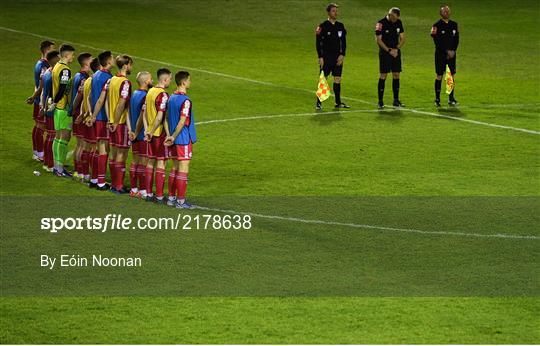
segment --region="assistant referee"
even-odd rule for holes
[[[351,108],[341,101],[341,79],[344,59],[346,51],[346,30],[342,22],[337,21],[338,13],[338,5],[334,3],[330,3],[327,7],[328,19],[319,25],[316,29],[316,50],[318,55],[320,71],[324,71],[325,78],[331,73],[333,77],[333,89],[335,96],[335,108]],[[317,97],[316,110],[322,109],[322,104]]]

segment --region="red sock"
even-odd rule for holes
[[[176,195],[177,199],[185,199],[186,190],[187,190],[188,173],[182,172],[178,172],[176,175]]]
[[[102,155],[98,155],[98,165],[97,169],[98,177],[98,184],[105,184],[105,179],[107,167],[108,154],[100,154]]]
[[[168,195],[171,196],[175,196],[175,187],[176,183],[175,181],[176,175],[176,171],[175,169],[171,169],[168,179]]]
[[[52,147],[54,139],[56,134],[55,131],[49,131],[47,134],[44,153],[44,163],[48,166],[46,167],[53,168],[54,166],[54,161]]]
[[[130,186],[132,189],[137,187],[137,169],[138,165],[132,162],[130,166],[129,174],[130,178]]]
[[[122,189],[124,184],[125,172],[125,162],[116,162],[115,167],[115,177],[114,186],[118,189]]]
[[[108,166],[109,166],[110,175],[112,186],[115,187],[116,178],[117,170],[116,163],[114,160],[110,159],[109,162]]]
[[[37,151],[37,133],[38,129],[37,125],[34,125],[32,132],[32,140],[33,150],[36,151]]]
[[[36,150],[38,153],[44,151],[44,136],[43,138],[44,130],[38,127],[36,129]]]
[[[146,188],[147,194],[151,194],[152,193],[153,181],[153,167],[146,167],[145,170],[145,176]]]
[[[99,156],[97,152],[95,151],[94,150],[91,154],[92,164],[91,175],[91,179],[98,179],[98,166]]]
[[[155,172],[156,190],[156,196],[159,197],[163,197],[164,184],[165,178],[165,169],[160,168],[156,168]]]
[[[81,156],[81,174],[86,175],[88,175],[88,151],[84,150],[83,149]]]
[[[137,174],[138,186],[139,190],[145,190],[146,188],[145,170],[145,166],[143,165],[137,165]]]

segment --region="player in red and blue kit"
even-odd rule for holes
[[[40,110],[43,114],[45,121],[46,138],[44,145],[43,167],[47,172],[52,172],[54,167],[54,160],[52,147],[56,134],[54,123],[54,112],[48,110],[50,99],[52,102],[52,70],[60,58],[59,51],[54,50],[47,53],[46,58],[50,65],[50,66],[43,74],[41,79],[42,89],[39,104]]]
[[[74,76],[73,81],[71,95],[70,109],[69,111],[74,120],[73,123],[73,134],[76,138],[77,141],[73,156],[74,160],[74,170],[73,177],[83,179],[87,172],[83,172],[82,156],[83,146],[83,133],[85,125],[80,123],[80,119],[78,116],[80,113],[82,97],[81,86],[84,85],[84,81],[89,77],[90,65],[93,59],[91,53],[81,53],[77,58],[81,68],[79,72]]]
[[[93,178],[88,186],[91,188],[96,188],[99,190],[108,190],[109,188],[105,182],[105,178],[107,169],[109,135],[107,126],[108,122],[107,107],[103,107],[105,98],[100,96],[105,89],[108,81],[112,78],[111,69],[114,61],[112,53],[108,50],[99,54],[98,57],[102,69],[95,73],[92,78],[90,101],[92,110],[92,114],[87,122],[87,126],[90,125],[92,134],[97,143],[97,151],[93,158],[92,170],[97,170],[97,182]]]
[[[185,71],[178,71],[175,76],[175,80],[177,88],[174,94],[170,97],[167,112],[168,136],[165,141],[165,145],[169,147],[169,157],[174,160],[174,165],[170,175],[175,174],[174,184],[169,186],[169,199],[167,205],[179,208],[191,209],[195,207],[186,202],[185,196],[187,187],[189,164],[192,157],[192,146],[196,141],[195,121],[193,117],[192,103],[186,92],[190,88],[191,80],[189,73]]]
[[[41,78],[43,74],[50,66],[46,58],[47,53],[54,50],[55,43],[51,41],[45,40],[40,43],[41,58],[36,63],[34,67],[34,91],[33,95],[27,98],[26,102],[29,104],[33,104],[33,118],[35,122],[32,133],[33,159],[39,161],[43,161],[44,140],[45,124],[45,120],[40,111],[39,104],[40,106],[40,98],[43,86],[42,87]]]
[[[145,172],[147,161],[147,155],[148,143],[144,139],[144,124],[142,115],[145,105],[145,100],[147,95],[148,89],[152,87],[152,76],[150,72],[142,71],[137,74],[138,89],[132,95],[130,100],[129,115],[126,120],[132,151],[132,160],[130,168],[130,183],[131,187],[130,196],[133,197],[146,198],[146,191]]]

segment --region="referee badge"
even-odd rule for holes
[[[342,31],[338,31],[338,37],[340,37],[341,39],[342,35]]]

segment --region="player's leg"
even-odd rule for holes
[[[435,69],[436,75],[434,88],[435,92],[435,105],[440,108],[440,97],[442,86],[442,81],[446,66],[446,57],[440,51],[435,51]]]
[[[97,151],[98,155],[97,162],[97,189],[101,191],[109,190],[110,186],[106,184],[106,179],[105,181],[106,176],[108,156],[108,139],[99,138],[97,142]]]
[[[146,201],[153,201],[153,193],[154,173],[154,169],[156,162],[157,155],[156,136],[153,136],[147,146],[148,149],[147,162],[145,170],[146,196]]]
[[[109,139],[108,143],[109,147],[109,153],[108,164],[110,175],[111,181],[111,185],[110,189],[114,192],[116,188],[115,183],[117,179],[117,162],[116,164],[117,146],[116,139],[118,128],[116,131],[109,134]]]
[[[183,155],[178,155],[177,159],[178,164],[176,180],[176,207],[179,208],[191,209],[193,206],[186,202],[186,193],[188,180],[189,166],[192,155],[192,144],[188,144],[190,145],[181,146],[181,154]]]
[[[138,173],[138,166],[140,165],[141,161],[138,148],[139,146],[139,142],[132,142],[131,145],[132,155],[132,159],[130,165],[129,173],[130,179],[130,197],[135,197],[139,195],[139,191],[137,183]]]
[[[170,206],[175,206],[176,202],[176,174],[178,170],[178,166],[177,161],[174,156],[176,156],[172,151],[174,151],[176,146],[174,145],[170,147],[171,154],[170,152],[170,155],[172,159],[172,163],[168,178],[168,198],[167,205]]]
[[[335,107],[338,108],[350,108],[349,106],[341,101],[341,85],[342,75],[343,65],[335,65],[332,71],[333,79],[333,87],[335,98]]]
[[[388,54],[384,52],[379,52],[379,72],[380,72],[377,89],[378,93],[378,108],[383,110],[384,106],[384,100],[385,84],[387,75],[391,70],[391,59],[392,57]]]
[[[452,75],[452,77],[454,80],[454,88],[449,95],[449,102],[448,100],[449,105],[454,106],[458,105],[458,103],[454,96],[455,86],[456,65],[456,57],[453,58],[448,60],[448,66]]]
[[[124,188],[125,170],[127,155],[128,148],[122,147],[117,147],[115,160],[116,164],[116,171],[114,185],[117,193],[122,194],[129,192]]]
[[[394,97],[393,106],[396,107],[404,107],[405,105],[401,102],[399,97],[400,87],[400,74],[402,70],[401,56],[401,52],[399,50],[397,58],[392,58],[391,70],[393,79],[392,81],[393,99]]]

